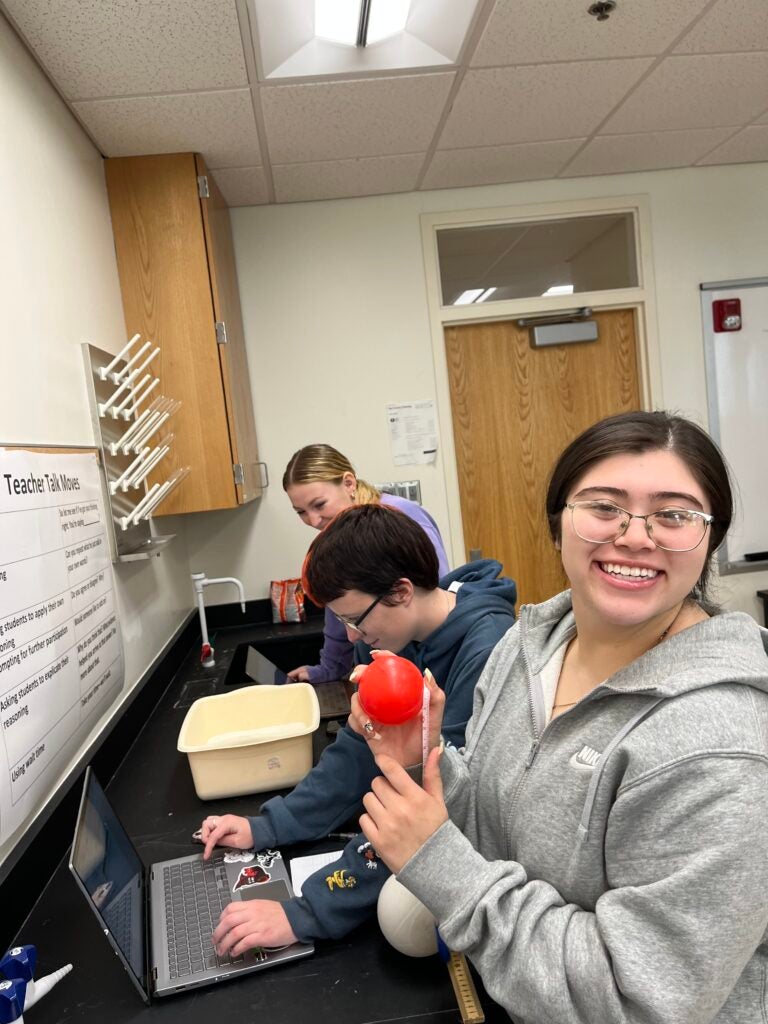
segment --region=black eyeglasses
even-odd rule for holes
[[[329,609],[334,616],[339,621],[347,628],[355,632],[359,633],[361,637],[366,634],[360,627],[362,623],[370,613],[383,599],[387,595],[383,594],[378,597],[358,616],[354,619],[350,619]]]

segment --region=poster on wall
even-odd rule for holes
[[[392,457],[394,465],[430,464],[436,461],[438,443],[435,404],[433,400],[416,401],[387,404],[386,409]]]
[[[25,822],[40,810],[58,777],[86,740],[97,721],[123,688],[124,664],[97,457],[95,450],[0,449],[0,847]]]

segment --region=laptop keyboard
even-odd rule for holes
[[[231,900],[225,869],[221,861],[200,861],[175,864],[163,868],[163,875],[168,942],[168,968],[171,979],[188,976],[220,966],[243,962],[243,957],[218,956],[213,946],[211,937],[222,911]]]
[[[351,709],[350,699],[343,681],[331,681],[317,684],[315,688],[319,704],[321,718],[331,718],[349,716]]]
[[[132,898],[138,898],[136,889],[125,888],[121,894],[104,909],[103,916],[112,933],[113,937],[122,950],[131,950],[133,934],[133,913]]]

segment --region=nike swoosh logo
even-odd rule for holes
[[[601,753],[585,744],[578,752],[571,756],[569,763],[574,768],[581,771],[593,771],[597,766],[602,755]]]

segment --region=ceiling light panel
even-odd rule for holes
[[[381,41],[405,30],[411,5],[411,0],[372,0],[368,23],[367,42],[371,44]]]
[[[483,288],[476,288],[463,291],[453,302],[455,306],[472,304],[487,290]]]
[[[360,16],[361,0],[314,0],[314,18],[315,34],[318,38],[341,44],[354,46],[356,43]]]
[[[372,0],[368,16],[366,46],[356,46],[362,0],[245,0],[250,11],[250,22],[257,59],[259,80],[269,82],[307,78],[376,76],[383,73],[449,67],[456,64],[479,0]],[[341,14],[345,19],[340,28]]]

